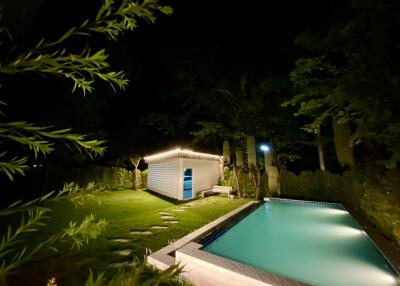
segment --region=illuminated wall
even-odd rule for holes
[[[183,178],[184,168],[191,168],[192,172],[193,186],[192,184],[193,196],[194,198],[198,192],[211,189],[213,185],[219,184],[217,183],[222,174],[222,165],[221,167],[222,157],[215,155],[195,152],[187,150],[178,149],[146,157],[145,160],[148,164],[148,189],[166,196],[180,200],[183,200]]]
[[[179,184],[179,177],[180,163],[178,158],[172,158],[158,162],[150,163],[148,166],[148,189],[152,190],[168,197],[177,198],[179,189],[178,182]]]

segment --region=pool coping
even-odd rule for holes
[[[204,245],[194,242],[211,233],[231,219],[237,217],[242,213],[250,210],[261,203],[260,201],[250,201],[219,218],[192,232],[182,238],[151,254],[147,258],[147,263],[160,270],[164,270],[173,265],[179,263],[185,268],[181,278],[190,281],[200,283],[200,285],[231,285],[264,286],[282,285],[285,286],[297,286],[310,285],[271,272],[225,258],[200,250]],[[188,273],[188,267],[187,263],[188,259],[195,259],[199,262],[208,265],[207,273],[211,274],[210,279],[204,280],[202,284],[199,279],[193,281],[193,272]],[[217,269],[223,269],[223,280],[219,280],[215,274]],[[233,279],[239,284],[235,284],[232,279]]]
[[[291,286],[299,286],[310,285],[281,275],[258,268],[229,259],[201,250],[203,245],[195,242],[191,242],[175,252],[177,261],[186,265],[189,264],[195,264],[196,270],[194,271],[189,271],[187,279],[193,278],[190,274],[199,276],[196,282],[209,279],[204,279],[211,274],[212,278],[217,285],[227,285],[223,282],[228,282],[228,285],[236,285],[232,280],[236,280],[237,285],[268,285]],[[202,282],[198,284],[204,285]],[[212,283],[204,283],[207,285]]]
[[[175,251],[183,247],[187,244],[211,232],[223,224],[229,219],[235,216],[249,208],[259,203],[259,201],[250,201],[217,219],[194,231],[185,236],[180,239],[157,251],[153,253],[147,257],[147,262],[152,265],[161,270],[165,269],[176,263],[175,255]]]
[[[147,262],[151,265],[161,270],[166,269],[175,263],[180,263],[184,268],[183,278],[193,282],[197,282],[202,285],[244,285],[250,286],[255,285],[259,286],[264,285],[277,285],[292,286],[309,285],[302,282],[271,272],[206,252],[200,249],[205,246],[195,242],[215,231],[229,221],[240,216],[243,212],[251,212],[250,209],[263,202],[257,201],[250,201],[219,218],[192,232],[180,239],[153,253],[147,257]],[[264,201],[274,200],[283,202],[328,205],[337,207],[351,214],[342,204],[338,203],[323,202],[277,198],[264,198]],[[379,252],[393,269],[400,279],[400,274],[398,269],[388,258],[384,253],[367,233],[358,221],[352,216],[353,219]],[[202,275],[206,276],[210,273],[214,273],[208,280],[204,280],[204,277],[200,277],[198,270],[194,271],[190,269],[189,264],[199,265],[202,264],[201,268],[208,269],[207,273],[203,271]],[[242,281],[238,284],[235,284],[234,281]],[[211,282],[215,278],[218,283]],[[191,279],[196,276],[197,281]],[[189,268],[189,273],[184,272]]]
[[[400,269],[397,268],[380,248],[370,236],[363,227],[351,213],[349,210],[340,203],[330,202],[322,202],[318,201],[300,200],[292,199],[280,198],[276,198],[273,197],[269,198],[264,198],[264,201],[268,201],[270,200],[280,202],[298,203],[309,204],[319,204],[337,207],[347,212],[352,218],[361,230],[363,231],[367,238],[377,250],[384,258],[386,261],[392,268],[399,278],[400,278]]]

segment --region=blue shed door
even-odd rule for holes
[[[183,198],[184,200],[189,199],[191,199],[193,195],[192,194],[192,169],[190,168],[184,168],[184,172],[183,187]]]

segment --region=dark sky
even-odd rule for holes
[[[294,39],[297,34],[307,29],[323,29],[323,25],[339,15],[334,0],[324,1],[317,0],[301,1],[249,1],[173,0],[161,2],[174,8],[173,16],[159,15],[155,24],[149,24],[142,21],[136,31],[127,34],[117,42],[107,41],[101,36],[91,37],[90,44],[93,50],[106,47],[110,55],[110,62],[114,68],[126,71],[131,82],[127,90],[113,93],[112,89],[101,83],[97,85],[94,93],[83,98],[78,95],[70,95],[71,83],[51,77],[47,80],[36,77],[27,79],[23,85],[14,84],[12,94],[24,94],[25,105],[21,108],[18,104],[20,97],[13,96],[9,100],[10,106],[18,106],[13,113],[16,119],[30,120],[44,124],[52,122],[61,127],[71,127],[80,132],[90,132],[96,134],[98,129],[106,130],[113,152],[133,144],[143,152],[188,141],[190,137],[189,133],[159,139],[157,130],[138,124],[150,112],[166,112],[176,109],[178,113],[181,103],[170,95],[181,85],[176,79],[175,73],[189,61],[196,61],[202,63],[204,69],[218,69],[220,74],[240,73],[259,74],[269,71],[288,73],[292,68],[300,49],[294,45]],[[66,1],[61,5],[58,1],[40,0],[4,0],[12,13],[7,14],[18,40],[28,46],[34,44],[41,36],[52,40],[74,25],[80,25],[86,18],[94,16],[100,4],[97,0]],[[69,49],[79,51],[83,44],[78,41],[69,43]],[[192,72],[196,73],[196,63]],[[199,118],[193,118],[194,123]]]

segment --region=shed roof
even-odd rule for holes
[[[148,163],[159,161],[172,158],[180,158],[199,159],[206,160],[219,161],[224,157],[216,155],[211,154],[196,152],[189,150],[187,150],[178,148],[176,149],[144,157],[144,160]]]

